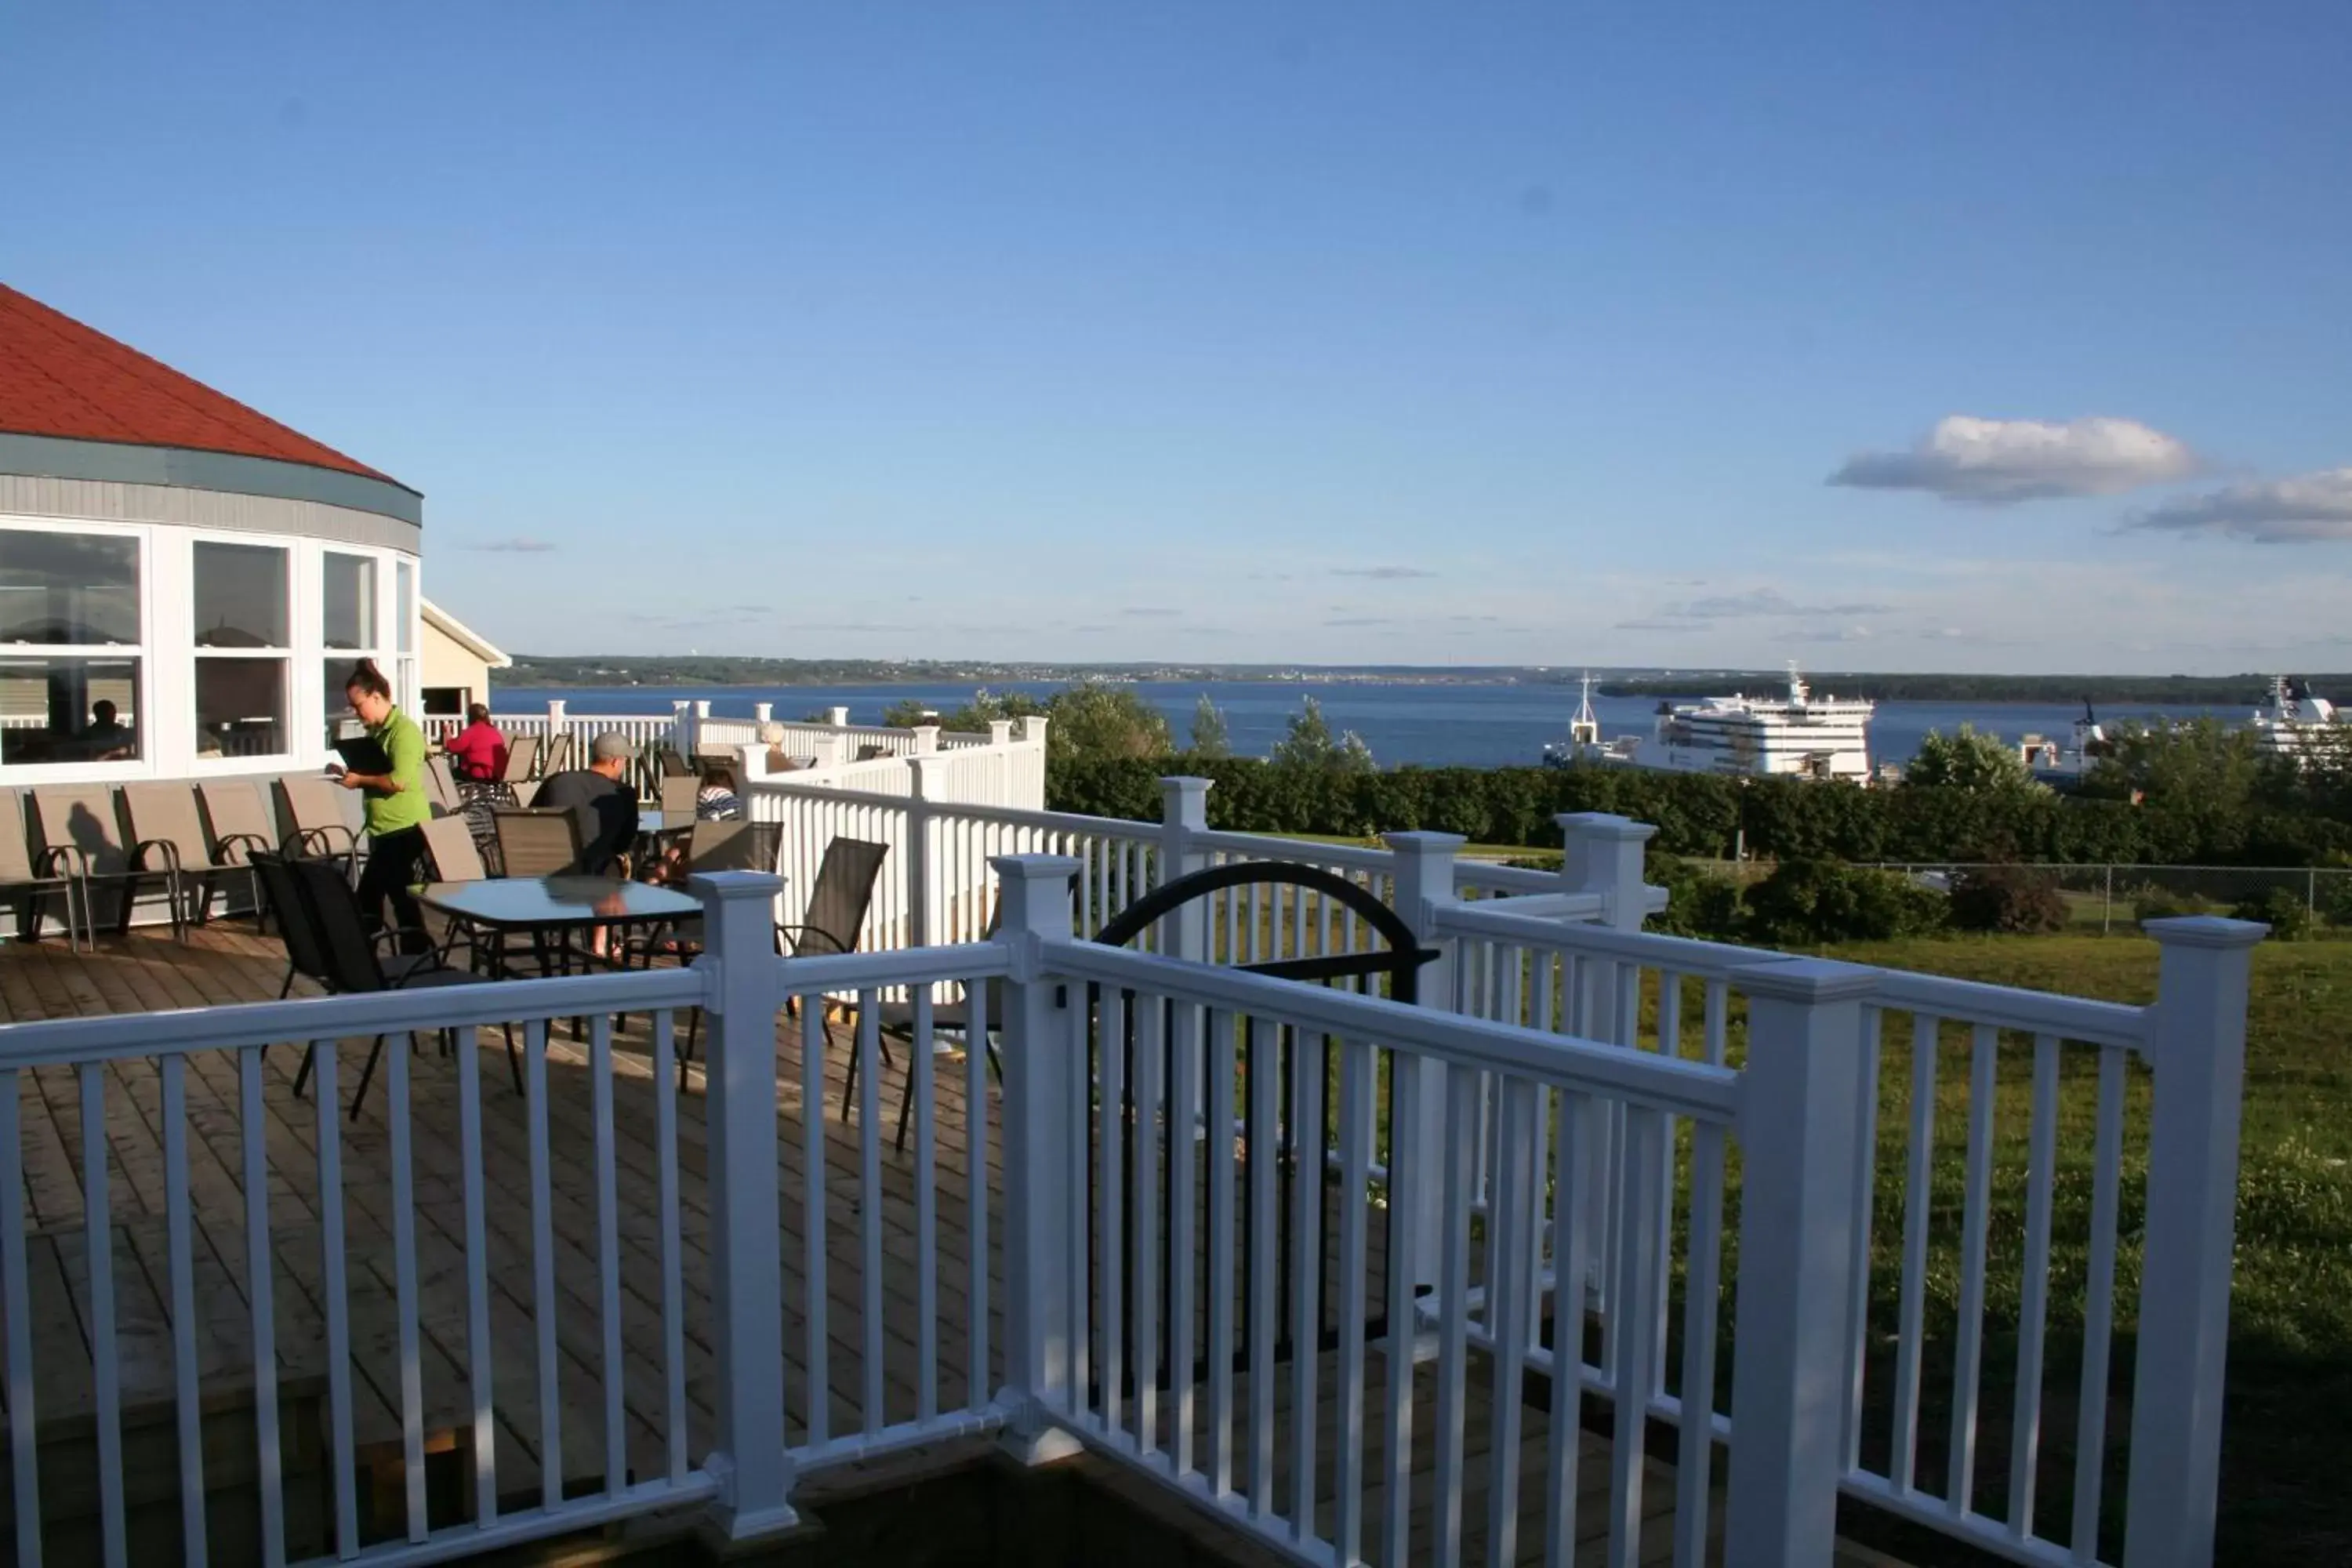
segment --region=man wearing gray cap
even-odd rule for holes
[[[638,827],[638,807],[635,792],[621,782],[635,747],[626,737],[614,731],[598,734],[591,745],[589,766],[553,773],[543,780],[532,805],[538,809],[570,809],[580,821],[583,853],[579,869],[589,875],[614,875],[620,870],[620,858],[632,844]]]

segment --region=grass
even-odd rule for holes
[[[2352,943],[2265,944],[2253,954],[2242,1142],[2236,1265],[2225,1410],[2218,1561],[2246,1563],[2352,1562],[2352,1499],[2341,1483],[2341,1458],[2352,1450]],[[2070,1482],[2095,1071],[2088,1052],[2068,1052],[2063,1090],[2050,1286],[2050,1342],[2037,1523],[2063,1539]],[[2023,1160],[2031,1105],[2031,1044],[2003,1041],[1990,1231],[1984,1409],[1980,1417],[1977,1506],[2000,1513],[2007,1489],[2009,1395],[2017,1354],[2014,1337],[2024,1224]],[[2133,1003],[2154,998],[2158,950],[2146,939],[2063,936],[1848,944],[1830,951],[1837,958]],[[1966,1041],[1948,1028],[1940,1047],[1926,1358],[1929,1384],[1942,1394],[1923,1427],[1922,1470],[1940,1479],[1959,1281],[1958,1242],[1965,1168]],[[1872,1377],[1882,1393],[1892,1364],[1910,1074],[1907,1021],[1883,1048],[1881,1145],[1874,1207]],[[2120,1436],[2128,1419],[2147,1083],[2136,1079],[2130,1097],[2110,1431],[2106,1550],[2119,1551]],[[1886,1433],[1865,1430],[1865,1458],[1884,1462]]]

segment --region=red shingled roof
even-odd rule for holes
[[[195,449],[300,463],[391,482],[398,482],[0,283],[0,432]]]

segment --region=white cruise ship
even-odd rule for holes
[[[2251,726],[2256,734],[2260,749],[2264,754],[2289,757],[2302,763],[2339,748],[2352,748],[2352,724],[2328,700],[2315,695],[2300,678],[2274,677],[2264,706],[2253,715]]]
[[[1875,705],[1871,700],[1813,696],[1792,661],[1784,698],[1717,697],[1689,704],[1662,703],[1657,714],[1654,753],[1645,750],[1637,761],[1647,766],[1740,776],[1787,776],[1868,782],[1872,775],[1867,734]]]

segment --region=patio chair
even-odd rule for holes
[[[446,968],[433,953],[411,955],[404,961],[378,954],[376,944],[406,933],[397,929],[369,934],[354,889],[331,863],[315,859],[282,862],[292,881],[296,902],[315,934],[331,989],[341,994],[365,994],[489,982],[470,971]],[[357,1121],[387,1035],[375,1035],[353,1096],[350,1117]],[[309,1045],[297,1074],[292,1091],[299,1097],[314,1063],[315,1045]],[[450,1045],[444,1030],[444,1049]],[[510,1059],[515,1047],[509,1038]]]
[[[253,865],[266,907],[276,920],[278,934],[289,962],[289,971],[278,995],[281,1000],[289,996],[298,978],[308,978],[326,991],[334,989],[327,960],[313,922],[303,909],[301,898],[288,860],[273,851],[254,855]]]
[[[576,737],[569,731],[551,737],[543,747],[538,771],[541,778],[571,769],[574,764]]]
[[[488,872],[465,819],[459,816],[433,817],[422,826],[427,866],[433,880],[446,882],[471,881],[488,879]]]
[[[656,759],[659,774],[663,777],[694,777],[694,771],[683,754],[673,746],[663,746],[657,749]]]
[[[517,787],[535,777],[541,742],[537,736],[514,737],[509,742],[506,763],[498,782],[509,798],[517,798]]]
[[[194,895],[189,905],[189,923],[202,924],[208,921],[216,880],[224,872],[242,872],[252,879],[251,853],[269,848],[267,839],[236,837],[225,840],[205,831],[195,790],[187,784],[152,783],[124,784],[121,793],[133,842],[130,859],[133,868],[149,868],[159,859],[171,875],[175,900],[194,879]]]
[[[37,941],[47,896],[53,891],[63,893],[69,947],[80,951],[82,930],[89,926],[87,893],[72,873],[70,859],[55,849],[34,849],[20,791],[0,788],[0,895],[22,895],[18,931],[23,940]]]
[[[776,925],[777,951],[788,956],[845,954],[856,951],[883,863],[890,851],[887,845],[838,837],[829,843],[801,923]],[[704,829],[780,829],[780,825],[734,822],[698,823],[689,844],[690,863],[695,870],[772,868],[772,858],[763,867],[709,864],[692,857],[709,842],[715,858],[726,858],[733,846],[748,839],[756,845],[764,835],[743,831],[706,837]],[[681,1084],[698,1033],[699,1011],[690,1018],[686,1048],[680,1058]],[[845,1121],[855,1086],[856,1057],[853,1049],[842,1112]],[[687,942],[680,941],[680,958],[688,956]]]
[[[463,803],[451,762],[446,754],[435,753],[426,759],[426,781],[433,805],[442,812],[454,815],[461,811]]]
[[[272,850],[278,842],[264,790],[245,780],[213,780],[198,784],[197,793],[209,830],[213,861],[222,865],[245,868],[252,879],[257,924],[266,930],[266,909],[258,871],[252,867],[252,855]]]
[[[658,808],[665,814],[680,814],[690,815],[697,810],[700,784],[698,777],[689,774],[664,776],[659,783]]]
[[[173,938],[184,942],[179,872],[173,866],[150,867],[134,858],[121,827],[113,789],[105,785],[42,785],[33,789],[35,809],[46,847],[67,863],[81,885],[86,923],[95,924],[89,893],[92,882],[113,882],[121,888],[117,933],[127,931],[139,889],[150,883],[161,883],[168,893]]]
[[[348,792],[322,774],[287,774],[277,781],[292,830],[281,843],[298,857],[323,859],[341,866],[348,876],[354,871],[359,856],[359,836],[343,815],[342,796]]]
[[[578,817],[569,810],[500,809],[492,814],[501,872],[506,877],[540,877],[577,874],[584,849]]]

